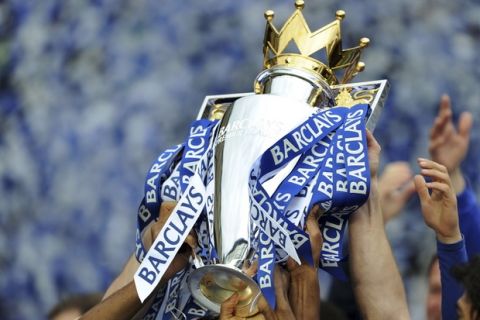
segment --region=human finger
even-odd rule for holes
[[[458,132],[462,137],[468,141],[469,141],[470,132],[473,124],[473,118],[471,113],[469,112],[463,112],[460,117],[458,124]]]
[[[432,126],[430,130],[430,141],[442,136],[442,134],[444,131],[449,121],[449,117],[443,116],[438,115],[435,119]]]
[[[158,212],[158,216],[156,220],[149,224],[146,230],[142,236],[142,240],[146,249],[150,247],[163,227],[166,221],[167,220],[176,204],[176,202],[163,202]]]
[[[318,223],[318,219],[319,209],[316,205],[311,211],[307,218],[306,225],[306,230],[309,235],[311,245],[313,262],[315,267],[318,267],[323,240],[321,232]]]
[[[161,204],[159,216],[158,220],[163,222],[164,224],[170,215],[173,211],[177,203],[176,201],[165,201]]]
[[[448,194],[451,190],[450,186],[447,184],[442,182],[434,181],[432,182],[426,182],[425,186],[429,189],[435,190],[443,194],[444,195]]]
[[[370,168],[370,173],[372,177],[377,175],[380,154],[381,148],[379,144],[373,135],[368,129],[366,133],[368,152],[368,157]]]
[[[449,185],[451,184],[449,174],[435,169],[424,169],[422,168],[420,172],[423,176],[429,177],[432,178],[436,181],[437,181],[448,184]]]
[[[198,240],[197,236],[194,230],[192,230],[187,236],[186,240],[184,242],[190,246],[193,251],[197,246],[198,242]]]
[[[366,130],[367,134],[366,136],[367,138],[367,145],[369,149],[372,149],[376,151],[376,152],[380,152],[381,150],[381,148],[378,142],[373,135],[370,130]]]
[[[275,314],[273,310],[272,310],[268,304],[267,300],[265,299],[263,295],[261,295],[258,302],[257,306],[259,311],[259,314],[263,316],[263,318],[268,320],[277,318],[275,316]]]
[[[415,187],[417,192],[419,196],[422,207],[427,203],[430,201],[430,196],[424,177],[420,175],[416,175],[414,178]]]
[[[242,271],[247,275],[250,277],[254,277],[256,275],[258,268],[258,261],[257,259],[250,263],[249,261],[245,261],[242,267]]]
[[[433,169],[438,170],[445,173],[448,173],[448,171],[446,167],[445,166],[434,161],[423,158],[418,158],[417,161],[421,169]]]
[[[451,108],[451,100],[448,94],[443,94],[440,101],[440,105],[439,116],[443,117],[447,117],[447,118],[451,117],[452,113]]]
[[[442,95],[440,102],[439,111],[435,119],[430,132],[430,139],[433,139],[442,133],[451,119],[451,104],[450,99],[448,95]]]
[[[164,201],[166,202],[162,202],[159,212],[159,216],[153,224],[151,228],[153,236],[153,240],[154,240],[163,227],[173,211],[177,203],[178,202],[172,201]]]
[[[237,303],[238,305],[239,298],[239,294],[236,292],[221,304],[220,313],[219,319],[221,320],[234,319],[235,315],[235,310]]]

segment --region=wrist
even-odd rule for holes
[[[370,185],[370,191],[369,196],[367,200],[351,217],[349,221],[350,223],[356,220],[367,220],[371,222],[375,222],[380,219],[383,226],[383,216],[380,204],[380,200],[378,192],[378,182],[376,178],[372,178]]]
[[[452,234],[442,235],[442,234],[437,232],[436,236],[438,241],[444,244],[453,244],[458,242],[462,240],[462,236],[459,229],[458,229],[451,233]]]
[[[461,170],[459,166],[449,173],[452,184],[454,190],[457,195],[463,192],[465,188],[466,183]]]
[[[320,288],[316,268],[309,267],[303,268],[302,266],[290,272],[290,284],[288,294],[289,302],[297,319],[318,319],[320,311],[319,307],[320,303]]]
[[[319,280],[318,279],[317,268],[311,266],[307,263],[303,263],[297,267],[293,269],[289,270],[291,282],[309,282],[310,280],[315,281]]]

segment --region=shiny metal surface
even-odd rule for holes
[[[331,89],[322,76],[314,72],[295,68],[278,66],[262,71],[255,79],[254,87],[256,93],[268,93],[286,97],[290,97],[299,101],[305,102],[310,105],[324,108],[334,106],[334,95]]]
[[[308,81],[295,77],[275,77],[268,88],[277,94],[248,95],[236,100],[228,107],[223,115],[215,142],[215,188],[214,211],[214,243],[218,258],[218,264],[203,266],[193,271],[189,280],[189,288],[198,303],[215,312],[219,312],[221,303],[235,292],[239,292],[240,296],[239,308],[246,316],[255,312],[256,300],[261,292],[258,286],[250,277],[256,273],[244,269],[245,265],[251,265],[256,248],[252,247],[251,238],[256,236],[251,229],[250,208],[248,185],[250,171],[256,159],[281,137],[303,122],[314,110],[307,102],[312,85]],[[288,96],[281,95],[282,90],[288,90],[289,87],[294,88]],[[266,190],[274,190],[276,186],[272,185]]]
[[[250,314],[255,312],[255,303],[261,293],[259,288],[253,279],[246,274],[236,269],[223,265],[208,265],[194,271],[191,275],[189,282],[189,288],[192,294],[200,305],[219,314],[221,303],[230,297],[233,293],[238,292],[239,296],[238,308],[243,309],[245,314]]]
[[[214,220],[215,247],[221,263],[240,268],[247,257],[250,249],[250,223],[248,185],[248,179],[253,162],[274,143],[292,129],[304,121],[314,110],[305,103],[289,98],[266,94],[245,97],[238,100],[228,109],[223,118],[216,142],[215,161],[215,187]]]
[[[332,86],[331,88],[335,96],[335,105],[342,106],[347,106],[347,107],[362,103],[363,104],[369,104],[369,108],[366,125],[369,130],[373,132],[379,119],[382,110],[383,110],[390,86],[387,80],[376,80],[374,81],[364,82]]]
[[[378,102],[378,91],[375,86],[362,88],[358,93],[351,87],[345,88],[344,84],[364,69],[365,65],[359,60],[361,52],[370,41],[363,37],[357,47],[342,50],[340,24],[346,12],[337,11],[335,21],[312,33],[303,16],[304,1],[296,0],[295,11],[279,32],[272,23],[274,16],[273,10],[265,13],[267,21],[264,43],[264,70],[255,78],[254,89],[256,94],[240,97],[233,95],[224,99],[206,100],[199,116],[214,119],[221,119],[220,128],[215,139],[214,222],[214,244],[218,259],[217,264],[200,267],[192,272],[189,281],[189,287],[195,299],[208,309],[219,312],[221,303],[235,292],[240,294],[240,307],[246,316],[254,312],[256,300],[260,292],[258,286],[250,277],[256,273],[243,269],[247,265],[254,265],[253,257],[256,251],[251,241],[257,236],[251,228],[249,192],[248,185],[251,168],[257,158],[279,139],[301,123],[315,111],[312,107],[331,108],[338,102],[347,103],[364,100],[368,94],[371,98],[367,103]],[[267,193],[275,190],[283,174],[282,172],[268,182]],[[322,62],[310,57],[319,50],[325,50],[327,61]],[[297,53],[285,52],[293,39],[298,49]],[[343,78],[339,82],[334,71],[343,70]],[[376,109],[372,107],[370,116],[379,117]],[[331,87],[337,85],[336,90]]]

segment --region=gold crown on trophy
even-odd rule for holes
[[[344,50],[342,50],[341,35],[341,22],[345,16],[345,12],[341,10],[336,11],[336,19],[332,22],[312,33],[302,13],[304,6],[304,0],[297,0],[295,3],[296,10],[288,19],[279,32],[272,23],[274,16],[274,12],[270,10],[265,11],[265,17],[267,21],[264,42],[264,67],[267,69],[277,66],[291,67],[303,69],[319,75],[330,85],[334,85],[340,83],[346,83],[350,80],[365,68],[365,64],[360,61],[361,52],[369,43],[369,38],[361,38],[358,46]],[[316,53],[325,48],[326,60],[324,63],[310,56]],[[292,39],[297,46],[300,53],[296,53],[284,52],[287,48]],[[343,76],[339,82],[335,72],[344,69]]]

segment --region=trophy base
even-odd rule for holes
[[[260,289],[255,281],[247,275],[235,268],[225,265],[215,264],[217,265],[207,265],[195,270],[191,273],[188,285],[191,292],[196,301],[202,306],[214,312],[219,313],[221,304],[236,292],[239,294],[239,300],[237,306],[237,311],[243,315],[247,316],[257,312],[256,303],[261,293]]]

